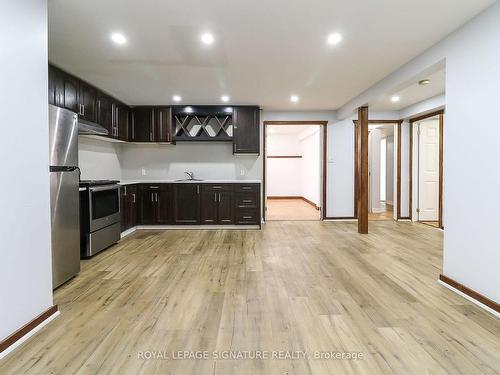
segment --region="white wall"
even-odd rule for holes
[[[410,161],[410,126],[409,121],[405,120],[401,126],[401,203],[400,214],[402,218],[409,218],[410,216],[409,207],[410,203],[409,183],[410,169],[409,165]],[[397,129],[396,131],[396,148],[397,146]],[[397,196],[395,199],[397,200]]]
[[[232,143],[184,143],[178,142],[177,145],[161,145],[153,144],[149,145],[131,144],[122,145],[118,156],[121,169],[122,179],[128,180],[153,179],[172,179],[185,178],[184,171],[193,171],[196,177],[207,179],[262,179],[262,159],[254,155],[244,156],[236,156],[232,154]],[[147,175],[141,175],[143,167]]]
[[[2,64],[0,71],[2,114],[2,128],[6,137],[0,148],[0,166],[2,173],[2,182],[0,186],[0,237],[2,242],[0,253],[0,341],[53,305],[50,241],[50,219],[48,154],[48,108],[47,87],[48,83],[47,64],[47,2],[43,0],[0,1],[0,60]],[[7,131],[7,129],[23,129],[23,131]]]
[[[500,128],[492,119],[491,110],[498,106],[498,88],[500,84],[500,51],[497,47],[500,36],[500,3],[496,3],[492,7],[440,42],[349,102],[339,110],[339,117],[350,115],[357,106],[374,101],[380,96],[392,92],[397,87],[423,71],[446,60],[446,111],[444,131],[444,193],[446,197],[444,208],[446,223],[444,238],[444,274],[495,301],[500,303],[500,278],[498,274],[500,263],[500,235],[498,213],[500,209],[500,201],[495,198],[495,193],[500,190],[500,173],[496,173],[500,164],[500,155],[495,152],[500,136]],[[471,131],[485,136],[472,138]]]
[[[381,142],[382,134],[380,129],[374,129],[369,132],[368,140],[369,156],[369,178],[370,188],[369,192],[370,208],[371,212],[382,212],[380,197],[380,188],[381,166]]]
[[[495,197],[500,188],[500,155],[497,151],[500,137],[500,128],[497,121],[492,120],[492,112],[498,108],[498,87],[500,87],[500,51],[497,44],[500,39],[500,4],[497,3],[487,12],[453,36],[447,55],[446,119],[444,129],[444,185],[446,226],[445,235],[444,274],[488,297],[496,302],[500,302],[500,221],[499,217],[500,201]],[[480,134],[484,136],[471,136],[471,130],[475,135]]]
[[[351,118],[333,124],[328,127],[327,177],[327,217],[354,217],[354,124]]]
[[[395,159],[394,155],[395,151],[394,144],[394,137],[395,136],[391,135],[386,137],[387,146],[386,151],[386,166],[387,164],[386,171],[386,202],[393,205],[394,199],[395,172]]]
[[[88,138],[80,136],[79,138],[78,147],[79,166],[81,171],[81,179],[116,179],[120,180],[122,176],[119,155],[121,144]]]
[[[303,196],[303,189],[302,182],[303,178],[302,167],[302,159],[296,158],[268,158],[266,162],[266,192],[267,196],[295,196],[299,197]],[[266,150],[267,156],[280,156],[287,155],[302,156],[302,152],[299,140],[299,134],[267,134],[266,139]]]
[[[305,130],[299,134],[300,148],[302,156],[301,173],[302,179],[301,183],[302,189],[302,196],[315,204],[319,207],[321,206],[321,194],[322,178],[321,174],[322,164],[321,135],[321,130],[319,126],[311,126],[310,128]]]

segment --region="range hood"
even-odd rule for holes
[[[78,121],[78,134],[81,135],[108,135],[109,133],[107,129],[106,129],[102,126],[96,123],[79,118]]]

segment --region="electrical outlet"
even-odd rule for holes
[[[240,170],[240,175],[243,176],[245,175],[245,170],[243,169]]]
[[[146,169],[144,168],[142,168],[141,173],[142,171],[142,176],[145,176],[146,174]]]

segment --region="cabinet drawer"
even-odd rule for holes
[[[254,208],[258,207],[259,199],[259,194],[251,192],[249,193],[244,193],[240,192],[236,194],[236,206],[240,208],[246,207],[250,207]]]
[[[222,191],[233,191],[233,185],[231,184],[202,184],[202,191],[206,192],[209,191],[215,191],[213,192]]]
[[[236,224],[243,225],[249,225],[253,224],[258,225],[259,223],[259,213],[257,209],[241,209],[241,208],[236,210],[235,218],[236,220]]]
[[[170,184],[160,183],[158,184],[142,184],[142,188],[144,189],[148,189],[154,191],[159,190],[157,191],[162,190],[162,191],[169,190],[170,186]]]
[[[258,192],[259,190],[259,184],[249,184],[237,183],[239,184],[235,184],[235,191],[240,192]]]

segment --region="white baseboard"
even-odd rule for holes
[[[25,342],[31,337],[34,335],[58,316],[60,315],[60,311],[58,310],[53,314],[35,327],[22,337],[2,352],[0,354],[0,359],[4,358],[6,356],[14,350]]]
[[[129,235],[137,230],[137,227],[133,227],[126,230],[127,231],[121,232],[121,233],[120,237],[123,238]]]
[[[121,239],[129,235],[138,230],[258,230],[260,229],[259,225],[138,225],[127,230],[121,233]]]
[[[488,306],[482,303],[462,292],[448,284],[438,279],[438,283],[459,295],[473,303],[498,318],[500,318],[500,313],[497,312]]]

